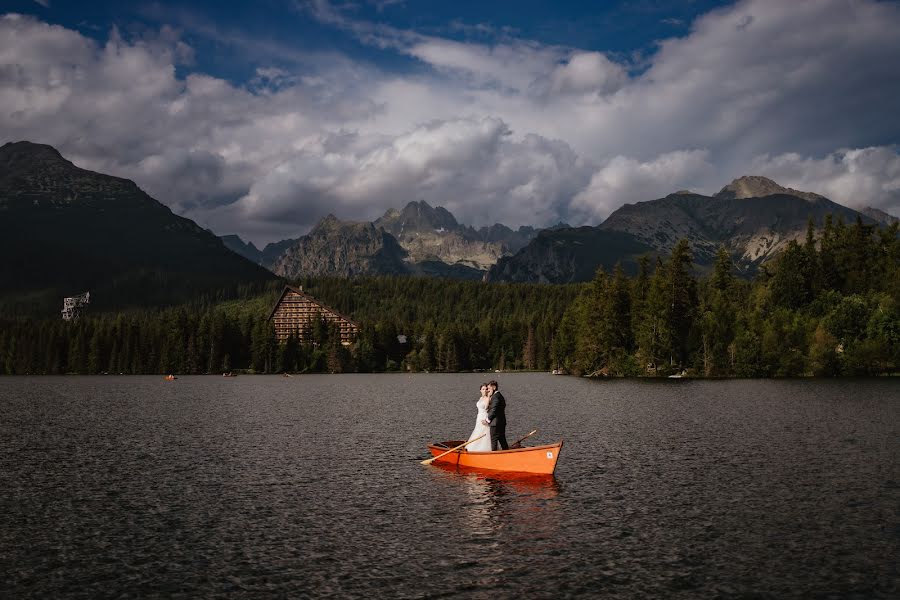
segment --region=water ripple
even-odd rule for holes
[[[534,444],[566,439],[556,477],[521,478],[419,464],[428,442],[466,436],[473,424],[479,375],[372,375],[220,378],[187,376],[171,383],[157,378],[0,378],[0,596],[21,598],[244,597],[552,598],[582,596],[633,597],[892,598],[900,595],[897,559],[900,551],[900,386],[892,380],[853,381],[595,382],[525,373],[503,377],[512,437],[540,427]]]

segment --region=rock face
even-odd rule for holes
[[[860,210],[859,212],[879,223],[888,226],[896,222],[900,222],[900,218],[899,218],[884,211],[873,207],[867,207]]]
[[[287,239],[276,242],[269,243],[260,251],[261,253],[259,264],[264,267],[271,270],[276,261],[283,255],[285,251],[297,243],[299,239]]]
[[[370,223],[341,222],[332,215],[328,215],[308,234],[300,238],[275,261],[272,269],[275,274],[288,278],[316,275],[326,275],[344,277],[384,274],[402,275],[409,272],[404,260],[406,253],[393,236]]]
[[[45,290],[50,294],[92,291],[92,299],[101,305],[115,296],[120,304],[140,303],[144,297],[161,303],[180,300],[173,295],[177,290],[195,295],[204,290],[247,281],[260,281],[273,278],[270,273],[228,250],[219,239],[190,220],[176,215],[144,192],[132,181],[81,169],[65,159],[53,147],[18,141],[0,146],[0,253],[7,257],[17,256],[23,259],[0,261],[0,291]]]
[[[409,234],[430,232],[455,231],[459,229],[460,225],[452,214],[443,207],[431,207],[426,201],[415,201],[407,204],[402,210],[390,209],[382,217],[375,221],[375,225],[380,227],[399,238]]]
[[[614,212],[590,234],[584,232],[576,236],[566,230],[548,232],[511,258],[500,261],[486,276],[487,280],[564,282],[589,279],[590,266],[609,265],[620,261],[629,271],[634,269],[635,249],[643,247],[655,253],[668,254],[680,238],[687,238],[691,243],[695,261],[702,266],[712,264],[719,246],[727,247],[741,272],[752,274],[759,265],[777,255],[790,241],[804,238],[809,217],[821,228],[828,213],[847,222],[853,222],[860,213],[815,194],[785,188],[764,177],[743,177],[734,181],[713,197],[687,192],[679,192],[656,200],[625,205]],[[595,244],[597,255],[581,252],[566,246]],[[587,262],[585,266],[567,265],[576,255]],[[616,233],[623,237],[607,243],[603,233]],[[873,219],[862,215],[864,222],[872,223]]]
[[[760,198],[772,195],[785,195],[798,197],[812,202],[825,199],[824,197],[814,193],[800,191],[783,187],[772,180],[761,176],[744,176],[734,180],[717,193],[714,197],[725,199],[737,199]]]
[[[535,235],[533,228],[523,228],[516,232],[505,226],[498,224],[477,231],[471,227],[460,225],[452,214],[442,207],[432,207],[424,201],[411,202],[401,210],[391,209],[373,223],[392,234],[409,254],[408,259],[409,263],[440,262],[448,265],[483,271],[495,264],[500,257],[508,255],[524,246]]]

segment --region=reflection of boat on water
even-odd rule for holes
[[[475,539],[480,539],[489,544],[488,551],[502,551],[502,547],[496,540],[515,531],[526,532],[530,549],[538,553],[555,551],[563,544],[560,534],[561,506],[558,500],[563,488],[553,475],[532,475],[478,470],[445,463],[433,463],[434,468],[427,471],[439,497],[456,498],[449,516],[456,519],[457,526]],[[496,571],[480,572],[484,585],[495,583]]]
[[[500,485],[519,492],[535,493],[548,497],[556,496],[559,491],[559,484],[553,474],[533,474],[517,472],[491,471],[442,462],[436,462],[432,465],[443,471],[464,476],[478,483]]]
[[[458,450],[439,456],[454,447],[465,444],[465,440],[434,442],[428,446],[430,453],[435,457],[434,464],[442,463],[472,469],[524,474],[552,475],[556,467],[563,442],[541,446],[486,452],[469,452],[465,450]]]

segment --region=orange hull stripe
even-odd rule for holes
[[[477,469],[542,474],[552,474],[556,467],[563,442],[561,441],[555,444],[504,451],[486,452],[471,452],[459,451],[448,454],[434,462],[462,466]],[[451,448],[465,441],[456,441],[444,442],[445,448],[432,444],[428,446],[432,456],[437,456]]]

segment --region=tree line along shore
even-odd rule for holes
[[[298,281],[310,294],[359,322],[361,330],[352,346],[342,345],[337,331],[323,321],[279,344],[267,318],[283,283],[246,287],[231,300],[223,294],[202,297],[193,302],[165,308],[139,308],[85,315],[73,322],[31,317],[0,319],[0,374],[195,374],[240,371],[251,373],[321,373],[405,371],[452,372],[479,370],[560,370],[569,374],[617,377],[685,375],[704,377],[844,376],[895,374],[900,370],[900,239],[897,224],[885,228],[827,220],[818,236],[811,222],[805,240],[791,243],[778,259],[762,266],[752,280],[737,278],[729,254],[722,249],[707,276],[696,276],[689,243],[682,239],[668,256],[641,257],[637,274],[628,277],[621,268],[598,272],[591,282],[578,284],[497,284],[416,277],[308,278]]]

